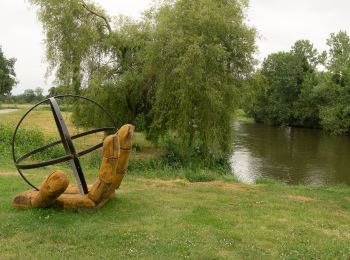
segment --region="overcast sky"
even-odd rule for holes
[[[257,57],[260,61],[270,53],[278,51],[289,50],[292,44],[299,39],[308,39],[320,50],[326,49],[326,40],[332,32],[344,30],[350,33],[350,0],[250,0],[250,7],[248,11],[248,22],[256,28],[261,38],[257,40],[258,49]],[[45,80],[46,65],[44,61],[43,36],[41,26],[37,19],[33,8],[24,0],[0,0],[0,44],[6,57],[13,57],[17,58],[15,69],[19,83],[13,90],[13,94],[18,94],[29,88],[41,87],[46,90],[51,87],[51,79]],[[150,7],[152,0],[95,0],[112,16],[121,14],[139,18],[142,11]]]

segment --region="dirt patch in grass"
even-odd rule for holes
[[[217,187],[221,188],[225,190],[228,190],[243,191],[256,189],[256,185],[252,185],[237,183],[229,183],[222,181],[212,181],[210,182],[204,182],[190,183],[195,186],[212,187]]]
[[[147,179],[139,178],[139,180],[145,183],[149,183],[150,185],[163,186],[177,186],[181,185],[185,186],[206,187],[217,187],[226,190],[242,191],[256,189],[256,186],[252,185],[243,184],[237,183],[227,183],[223,181],[200,182],[195,182],[195,183],[187,181],[188,180],[179,179],[171,180],[151,179]]]
[[[169,180],[153,179],[148,179],[141,177],[137,178],[135,178],[139,181],[148,185],[159,186],[165,186],[169,187],[170,186],[184,185],[188,185],[191,183],[187,181],[182,179]]]
[[[161,148],[157,147],[144,147],[139,151],[133,151],[133,155],[134,159],[138,159],[147,160],[153,159],[159,156],[162,152]]]
[[[321,232],[328,236],[330,236],[338,238],[343,238],[350,239],[350,232],[330,229],[321,229]]]
[[[284,198],[288,200],[296,201],[301,202],[313,202],[318,201],[312,198],[299,195],[288,195],[283,197]]]
[[[14,171],[0,171],[0,176],[13,176],[18,175],[18,172]]]

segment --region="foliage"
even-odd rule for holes
[[[149,118],[148,114],[151,108],[153,76],[144,72],[146,70],[144,66],[146,53],[145,47],[150,40],[151,35],[149,31],[149,27],[143,23],[137,23],[128,19],[121,18],[119,22],[118,32],[110,36],[109,40],[111,47],[110,51],[117,61],[110,68],[107,74],[98,78],[92,77],[89,83],[89,87],[84,90],[84,94],[91,97],[99,103],[104,105],[120,125],[126,122],[136,124],[137,130],[144,130]],[[76,123],[80,123],[79,121],[87,122],[93,125],[102,125],[109,121],[105,117],[101,117],[99,108],[97,111],[94,107],[87,107],[82,104],[75,112]],[[78,119],[83,117],[83,120]]]
[[[70,94],[71,92],[69,86],[61,85],[53,87],[52,87],[48,90],[49,94],[50,97],[64,94]]]
[[[319,54],[309,41],[297,41],[289,52],[282,52],[271,54],[265,59],[261,69],[256,72],[254,76],[246,82],[246,92],[242,106],[249,115],[253,116],[256,121],[276,125],[300,126],[309,127],[320,127],[332,134],[350,134],[350,38],[346,32],[341,31],[337,33],[332,33],[327,41],[328,51]],[[324,71],[319,70],[320,65],[324,65]]]
[[[8,95],[4,101],[7,103],[15,103],[19,104],[30,103],[35,103],[43,100],[44,99],[43,90],[42,88],[38,87],[34,89],[25,89],[23,93],[22,94],[14,95]]]
[[[13,86],[17,84],[16,78],[15,80],[16,74],[14,68],[14,67],[16,60],[15,58],[6,58],[2,50],[1,45],[0,47],[0,97],[5,95],[9,95],[11,92]]]
[[[323,98],[324,103],[320,103],[320,113],[321,123],[324,129],[334,134],[350,134],[350,37],[344,32],[340,31],[337,35],[333,33],[327,41],[327,45],[329,46],[329,52],[326,66],[328,70],[320,82],[320,84],[317,88],[318,91]]]
[[[96,69],[96,66],[103,66],[104,54],[102,50],[104,47],[104,42],[108,34],[107,30],[109,29],[108,18],[104,17],[104,13],[102,9],[90,2],[85,2],[81,0],[68,0],[63,2],[59,0],[30,0],[32,4],[38,7],[37,11],[38,17],[42,24],[46,37],[45,41],[46,49],[46,58],[49,63],[48,73],[55,71],[58,85],[63,85],[70,86],[72,92],[78,94],[83,83],[84,77]],[[106,20],[101,19],[101,15]]]
[[[135,158],[131,160],[128,168],[129,174],[151,178],[172,179],[177,178],[186,179],[192,182],[198,182],[228,179],[233,179],[232,171],[226,160],[220,160],[204,159],[203,156],[195,152],[188,147],[184,147],[181,142],[173,140],[175,138],[166,137],[161,147],[163,152],[157,156],[147,160]]]
[[[32,129],[20,128],[17,133],[16,138],[15,147],[15,151],[16,155],[22,155],[40,147],[48,144],[54,141],[52,138],[47,137],[40,131],[36,129]],[[0,146],[1,156],[5,158],[10,159],[12,155],[12,140],[14,131],[14,127],[10,125],[0,125]],[[56,146],[49,149],[44,152],[41,152],[33,156],[32,158],[37,159],[48,159],[57,158],[65,154],[63,148],[64,147]]]
[[[244,99],[243,106],[247,113],[255,118],[256,122],[263,122],[271,125],[315,127],[320,127],[319,109],[319,105],[322,100],[321,93],[316,91],[316,87],[320,81],[321,74],[316,68],[325,62],[325,53],[320,54],[308,40],[299,40],[294,44],[289,52],[281,52],[270,54],[264,61],[260,70],[256,72],[253,78],[247,81],[246,86],[247,92]]]
[[[169,130],[174,132],[183,145],[198,151],[204,155],[214,158],[222,158],[231,148],[232,115],[239,86],[252,69],[255,31],[245,24],[243,12],[244,4],[239,1],[218,1],[214,0],[186,1],[180,0],[170,4],[163,6],[154,17],[154,22],[156,26],[155,35],[155,40],[152,46],[152,67],[156,72],[156,82],[157,86],[152,111],[153,120],[149,135],[156,138],[165,134]]]
[[[117,120],[119,125],[128,122],[137,124],[138,129],[146,130],[149,138],[155,141],[170,132],[186,146],[208,158],[220,159],[228,155],[231,144],[232,112],[235,106],[239,88],[252,69],[253,63],[252,55],[255,50],[255,31],[246,24],[244,11],[247,5],[246,1],[234,0],[165,1],[157,7],[150,9],[140,23],[121,16],[110,26],[111,20],[102,9],[91,2],[84,2],[80,0],[70,0],[63,4],[57,0],[32,0],[31,3],[39,7],[38,16],[43,25],[46,36],[47,57],[52,69],[56,68],[58,83],[91,97],[105,106]],[[88,108],[82,104],[77,104],[75,110],[75,124],[88,123],[102,126],[106,121],[99,110]]]

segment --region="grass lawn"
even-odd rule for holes
[[[231,180],[195,183],[191,183],[183,179],[169,179],[149,178],[159,176],[161,170],[149,169],[143,176],[142,171],[130,170],[117,193],[117,197],[96,211],[80,211],[49,209],[33,209],[21,210],[12,208],[12,199],[16,194],[29,188],[16,172],[9,158],[0,157],[0,259],[117,259],[126,257],[148,259],[289,259],[348,259],[350,255],[350,192],[347,186],[320,187],[302,186],[290,186],[270,181],[265,181],[255,185],[244,185]],[[39,183],[55,166],[44,168],[29,176],[35,183]],[[90,184],[96,177],[98,168],[87,168],[85,174]],[[140,146],[155,149],[143,139],[141,134],[137,134],[136,139]],[[148,159],[145,155],[138,153],[139,158]],[[4,115],[0,115],[0,122],[5,122]]]
[[[255,185],[248,185],[219,181],[207,183],[192,183],[182,180],[171,180],[149,179],[128,175],[117,193],[117,197],[109,202],[102,208],[96,211],[76,211],[49,209],[36,209],[20,210],[12,208],[11,199],[15,194],[28,188],[18,177],[9,173],[0,175],[1,192],[0,197],[0,259],[14,258],[23,259],[72,258],[83,259],[131,257],[165,259],[191,258],[204,259],[259,259],[263,258],[276,259],[286,258],[293,259],[345,259],[350,256],[350,197],[348,187],[335,187],[325,188],[317,187],[291,186],[270,183]]]

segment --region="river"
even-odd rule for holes
[[[327,135],[321,130],[289,127],[285,128],[271,127],[261,124],[252,123],[248,122],[236,121],[234,127],[234,152],[230,160],[233,171],[236,177],[241,181],[247,183],[253,183],[260,178],[268,178],[278,180],[290,184],[300,184],[323,185],[342,183],[350,184],[350,137],[346,136],[331,136]]]

